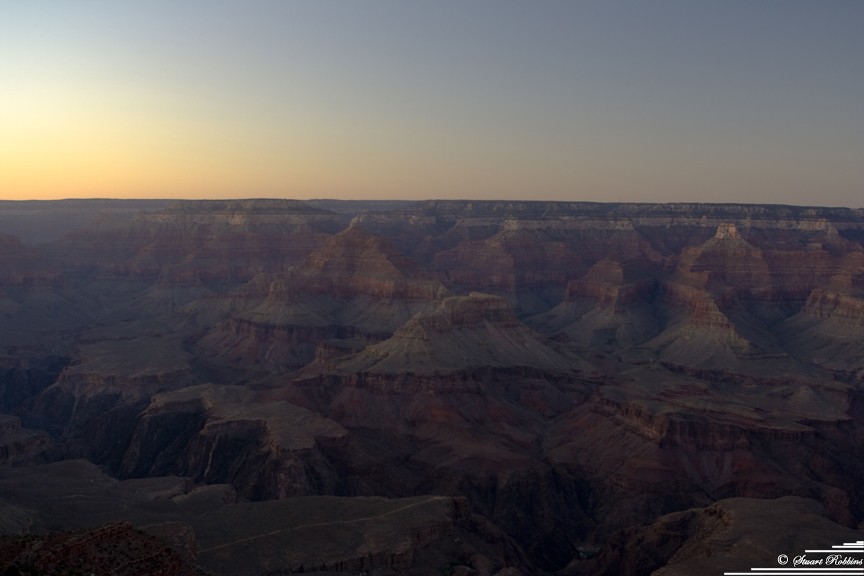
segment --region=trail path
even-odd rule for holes
[[[276,530],[239,539],[207,548],[198,551],[199,555],[230,547],[239,544],[250,542],[258,539],[308,528],[331,525],[342,524],[352,524],[382,518],[412,508],[427,504],[436,500],[449,500],[452,498],[445,496],[432,496],[422,501],[413,503],[375,515],[356,518],[348,520],[338,520],[326,522],[319,522],[300,525],[282,529]]]

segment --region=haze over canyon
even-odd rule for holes
[[[0,202],[0,562],[59,575],[66,568],[130,574],[477,574],[638,575],[715,574],[777,564],[777,554],[860,541],[864,527],[864,209],[732,204],[667,204],[499,201],[360,201],[259,199],[214,201],[90,200]]]

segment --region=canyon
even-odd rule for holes
[[[12,539],[41,534],[55,542],[127,538],[148,551],[153,537],[171,544],[172,573],[281,574],[303,571],[327,574],[688,574],[776,565],[776,556],[787,549],[860,541],[864,522],[864,210],[770,205],[475,201],[302,201],[263,199],[224,201],[116,201],[0,202],[0,531]],[[27,550],[25,541],[8,541],[5,550]]]

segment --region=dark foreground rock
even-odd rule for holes
[[[113,523],[86,530],[68,531],[20,536],[0,535],[0,568],[7,574],[50,576],[65,576],[95,574],[134,576],[207,576],[207,574],[161,540],[133,527],[128,523]]]

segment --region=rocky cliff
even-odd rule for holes
[[[340,438],[347,433],[341,426],[308,410],[287,402],[259,399],[251,392],[240,387],[203,385],[152,396],[149,406],[137,417],[132,435],[119,468],[120,475],[128,477],[152,476],[179,473],[203,484],[231,483],[243,496],[252,499],[274,499],[302,495],[340,493],[339,478],[317,448],[319,438]]]
[[[205,576],[205,572],[197,568],[196,564],[166,546],[164,542],[132,527],[130,523],[114,523],[86,530],[58,532],[45,535],[24,537],[0,536],[0,566],[11,573],[24,574],[61,575],[72,573],[100,573],[137,575],[144,576],[155,574],[167,576]]]
[[[183,505],[208,507],[228,493],[260,503],[296,501],[315,496],[426,498],[437,519],[406,540],[393,525],[370,527],[394,536],[385,547],[345,531],[358,546],[304,557],[299,549],[290,566],[311,570],[416,569],[426,559],[453,555],[454,565],[487,574],[514,565],[526,571],[582,570],[570,562],[629,533],[654,543],[639,527],[657,524],[658,568],[714,521],[698,511],[724,499],[801,497],[818,501],[831,521],[853,527],[864,520],[864,315],[864,211],[833,208],[743,205],[432,201],[420,203],[361,203],[246,200],[160,204],[124,210],[111,203],[87,227],[68,226],[40,246],[19,235],[21,226],[0,230],[0,406],[6,417],[1,450],[19,465],[86,457],[129,483],[181,476]],[[605,572],[637,570],[628,550],[613,546],[600,554]],[[10,526],[26,525],[33,496],[24,494],[3,520]],[[31,216],[33,206],[0,206],[0,223]],[[447,496],[466,508],[440,517],[435,498]],[[240,541],[224,549],[237,558],[252,552]],[[315,541],[337,538],[344,526],[329,526]]]
[[[730,572],[737,570],[750,574],[754,570],[777,570],[780,554],[786,554],[788,560],[802,556],[816,560],[825,556],[804,550],[826,549],[860,541],[860,533],[832,522],[825,518],[823,509],[815,501],[792,497],[767,500],[739,498],[721,500],[705,508],[687,510],[663,516],[650,525],[624,531],[612,538],[595,558],[573,561],[561,574],[565,576],[590,575],[623,575],[650,574],[654,576],[679,576]],[[789,530],[777,531],[777,526],[789,526]],[[858,558],[853,553],[846,558]]]

